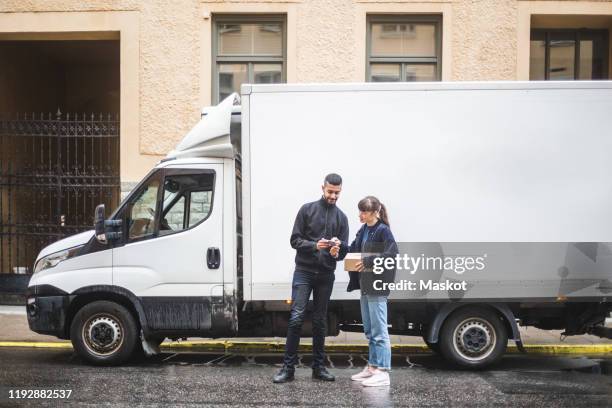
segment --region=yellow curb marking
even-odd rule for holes
[[[201,348],[230,350],[249,350],[278,351],[284,349],[284,343],[278,342],[245,342],[223,341],[183,341],[185,342],[167,343],[163,343],[160,347],[164,349],[189,348]],[[532,344],[524,346],[527,351],[532,353],[551,354],[597,354],[612,353],[612,344],[584,344],[566,345]],[[16,341],[0,341],[0,347],[21,347],[70,349],[73,345],[69,342],[38,342]],[[366,350],[368,346],[365,344],[339,344],[339,345],[326,345],[326,351],[361,351]],[[392,346],[392,350],[396,352],[415,352],[430,351],[426,345],[416,344],[396,344]],[[313,347],[311,343],[303,343],[299,348],[303,350],[309,350]],[[508,346],[507,351],[513,353],[518,351],[517,346]]]
[[[11,341],[0,342],[0,347],[24,347],[45,348],[72,348],[72,344],[69,342],[33,342]]]

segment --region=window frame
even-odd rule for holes
[[[556,29],[540,28],[532,28],[530,32],[530,42],[536,40],[544,40],[545,46],[544,81],[550,80],[550,36],[554,33],[573,33],[575,42],[574,59],[574,77],[573,81],[579,81],[580,80],[580,43],[581,37],[592,38],[599,35],[603,36],[603,49],[607,51],[607,55],[604,55],[602,68],[603,74],[603,78],[590,79],[593,80],[607,80],[610,78],[609,71],[609,65],[610,51],[609,47],[610,35],[610,31],[606,29],[572,28],[560,28]],[[531,66],[531,52],[529,62]],[[539,36],[538,39],[533,37]]]
[[[254,64],[260,63],[281,64],[281,83],[285,83],[287,74],[287,14],[270,13],[272,14],[214,14],[212,17],[211,49],[212,55],[212,65],[211,69],[212,73],[212,91],[211,100],[213,104],[219,104],[219,64],[224,63],[230,64],[233,63],[247,65],[247,83],[254,83]],[[242,55],[237,55],[219,56],[218,49],[219,32],[218,25],[230,23],[240,24],[257,23],[281,23],[282,30],[281,41],[281,56],[271,55],[248,56]]]
[[[372,82],[371,73],[371,64],[400,64],[400,82],[406,82],[406,65],[435,65],[435,81],[441,81],[442,75],[442,62],[443,14],[368,14],[366,18],[366,82]],[[435,28],[435,57],[372,57],[372,28],[373,24],[419,24],[426,23],[434,24]]]

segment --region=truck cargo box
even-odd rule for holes
[[[471,277],[491,289],[487,292],[504,299],[549,298],[563,292],[585,297],[604,297],[612,288],[604,284],[611,277],[612,207],[612,83],[581,82],[530,82],[283,85],[247,85],[242,88],[242,130],[244,257],[244,300],[282,300],[290,297],[295,252],[288,243],[296,213],[303,203],[319,199],[324,175],[336,171],[345,179],[338,205],[349,217],[351,241],[359,227],[357,201],[367,195],[376,195],[388,208],[392,229],[398,242],[439,247],[445,253],[464,252],[471,248],[498,253],[494,266],[503,260],[506,267]],[[357,299],[360,293],[346,293],[348,275],[339,262],[332,299]],[[444,292],[429,292],[427,298],[448,297]],[[572,286],[571,290],[559,292],[563,284]],[[434,276],[443,280],[448,272]],[[485,294],[473,292],[480,299]]]

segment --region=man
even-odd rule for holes
[[[348,221],[346,216],[336,205],[342,186],[342,177],[333,173],[326,176],[322,187],[323,195],[318,201],[305,204],[300,208],[296,218],[290,240],[291,245],[296,251],[292,288],[292,306],[288,329],[283,367],[274,377],[274,383],[283,383],[293,381],[301,330],[311,291],[313,295],[313,313],[312,317],[313,335],[313,349],[312,378],[333,382],[335,378],[325,367],[325,357],[324,346],[326,330],[327,308],[335,278],[336,262],[344,257],[348,249]]]

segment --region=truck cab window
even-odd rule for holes
[[[168,231],[179,231],[184,229],[185,203],[185,196],[181,196],[176,199],[169,201],[173,204],[167,208],[165,208],[164,215],[160,222],[160,235],[164,235]],[[164,191],[165,194],[168,191]],[[173,196],[170,193],[169,196]]]
[[[212,188],[211,190],[201,191],[197,191],[191,192],[190,199],[189,227],[197,224],[203,220],[208,217],[211,209],[212,199]]]
[[[214,179],[214,173],[203,173],[201,174],[167,175],[164,181],[163,203],[159,231],[159,236],[175,233],[192,227],[206,219],[210,213],[212,207],[212,203]]]
[[[129,240],[132,241],[146,238],[152,236],[155,232],[155,224],[158,192],[160,182],[159,178],[155,177],[150,180],[146,185],[145,184],[127,210],[129,215],[128,222]]]

